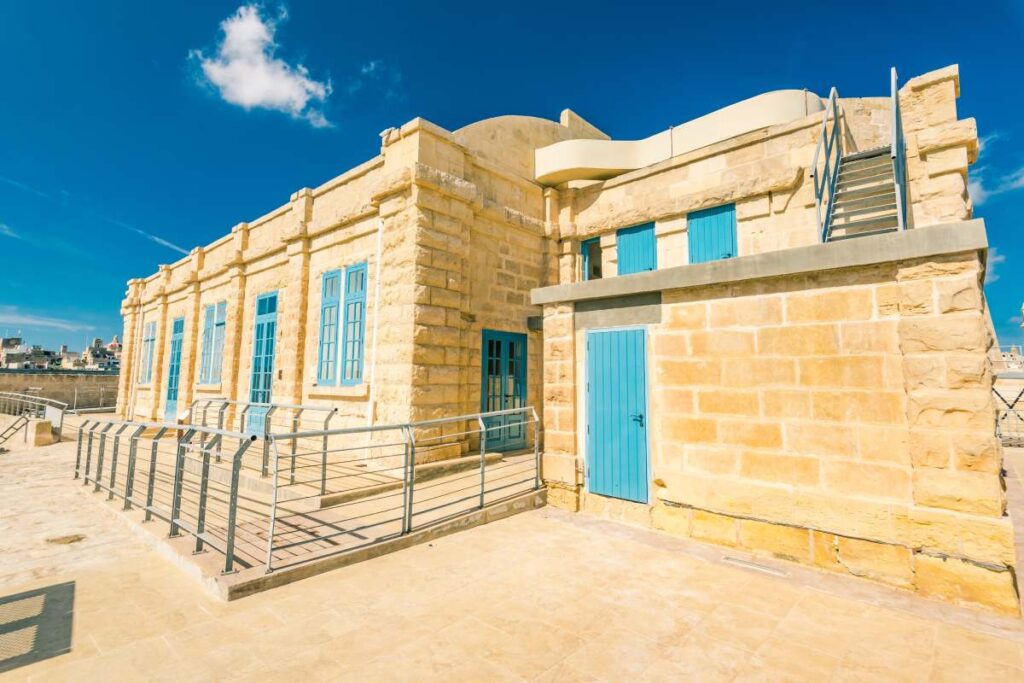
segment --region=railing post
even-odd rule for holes
[[[279,473],[279,452],[276,439],[272,439],[268,436],[267,440],[272,442],[272,446],[274,455],[273,460],[273,471],[272,494],[267,546],[265,566],[266,573],[272,572],[273,551],[275,532],[276,534],[276,510],[278,499]],[[292,460],[294,467],[294,454]]]
[[[328,414],[324,422],[324,434],[322,438],[322,455],[321,484],[320,491],[321,495],[326,495],[327,477],[327,471],[328,449],[329,437],[326,432],[329,430],[329,424],[336,411],[336,409]]]
[[[263,456],[261,475],[264,477],[268,476],[269,460],[269,441],[267,437],[270,433],[270,427],[271,423],[270,418],[276,408],[270,405],[264,417],[264,424],[263,435],[264,439]]]
[[[404,426],[407,437],[407,477],[405,483],[405,488],[407,492],[405,499],[405,507],[403,523],[403,533],[407,534],[412,531],[413,523],[413,514],[415,483],[415,455],[416,449],[415,438],[415,434],[411,425]]]
[[[105,451],[106,439],[106,434],[114,425],[111,423],[101,430],[99,441],[99,450],[97,455],[96,468],[93,479],[94,487],[94,493],[99,491],[102,478],[102,469]]]
[[[95,427],[99,424],[98,422],[93,425],[88,434],[85,465],[83,477],[83,485],[88,485],[88,478],[91,466],[94,433]]]
[[[130,425],[121,425],[114,434],[114,442],[111,457],[111,468],[108,491],[108,501],[113,499],[116,480],[116,473],[121,434]]]
[[[155,484],[157,457],[159,442],[168,429],[164,427],[159,429],[157,433],[152,440],[151,456],[150,460],[149,475],[147,485],[146,510],[144,521],[150,521],[152,518],[152,511],[155,488]]]
[[[173,537],[178,535],[178,527],[177,522],[180,512],[184,472],[185,453],[187,444],[191,439],[195,432],[194,430],[190,429],[185,431],[181,438],[177,442],[174,478],[172,493],[169,536]]]
[[[479,506],[482,510],[485,504],[485,490],[486,468],[486,427],[483,418],[478,415],[477,418],[481,433],[480,458],[480,483]]]
[[[78,479],[81,475],[80,471],[83,440],[83,434],[90,422],[89,420],[84,420],[78,432],[76,456],[74,479]]]
[[[202,537],[205,530],[205,522],[207,503],[210,462],[210,456],[209,447],[212,447],[215,441],[219,442],[223,436],[216,434],[208,443],[201,446],[203,459],[197,516],[196,535],[196,542],[194,550],[194,555],[203,552],[204,544]]]
[[[293,435],[291,439],[290,454],[290,485],[295,483],[296,460],[297,450],[297,437],[295,436],[298,432],[299,422],[303,409],[299,408],[294,414],[292,420],[291,427]],[[276,448],[276,441],[274,447]]]
[[[228,407],[228,403],[221,403],[221,406],[218,411],[217,422],[217,427],[220,431],[224,429],[225,412]],[[222,450],[221,441],[218,441],[216,449],[216,462],[221,462],[221,456]]]
[[[531,406],[531,410],[534,422],[534,450],[535,472],[535,489],[538,490],[541,488],[541,464],[540,441],[540,424],[539,417],[535,408]]]
[[[410,497],[410,479],[409,475],[411,458],[413,451],[413,430],[409,427],[403,427],[401,431],[406,439],[406,450],[401,465],[401,531],[403,536],[410,532],[412,524],[412,520],[408,514]]]
[[[235,541],[238,489],[242,455],[253,441],[243,441],[233,457],[231,480],[229,495],[229,502],[226,538],[225,566],[223,574],[233,573],[233,559]]]
[[[133,494],[137,452],[138,439],[146,428],[140,426],[136,430],[130,437],[129,456],[126,474],[126,480],[124,510],[131,510],[131,499]]]

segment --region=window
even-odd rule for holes
[[[582,268],[582,278],[584,281],[597,279],[601,279],[602,275],[602,252],[600,242],[600,238],[593,238],[581,242]]]
[[[737,252],[735,204],[729,204],[689,213],[687,219],[689,263],[693,264],[735,257]]]
[[[618,230],[616,234],[618,269],[618,275],[624,275],[657,269],[657,256],[655,230],[654,222],[642,225]]]
[[[152,380],[153,361],[156,333],[156,321],[145,323],[143,331],[141,365],[139,379],[139,384],[149,384]]]
[[[339,301],[341,274],[340,270],[332,270],[324,273],[322,277],[322,291],[320,315],[320,324],[317,381],[319,385],[328,386],[334,385],[336,376]]]
[[[200,384],[219,384],[221,380],[221,373],[226,316],[226,302],[207,305],[204,309],[204,318],[200,374]]]
[[[365,262],[345,268],[344,306],[341,369],[341,384],[348,386],[361,384],[363,371],[364,339],[366,304],[367,267]]]

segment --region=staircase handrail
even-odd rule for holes
[[[833,200],[843,152],[842,120],[838,103],[839,96],[836,88],[832,86],[822,118],[821,128],[811,167],[811,173],[814,185],[818,227],[822,242],[826,242],[830,219],[830,210]],[[823,171],[819,173],[818,168],[819,158],[823,155]],[[829,131],[828,124],[830,117],[834,123]]]
[[[898,77],[896,67],[891,67],[891,125],[892,129],[891,144],[891,156],[893,168],[893,175],[895,184],[898,227],[901,231],[906,229],[906,166],[905,143],[899,99],[898,84]]]

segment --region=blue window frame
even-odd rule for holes
[[[699,263],[735,257],[737,253],[736,222],[735,204],[729,204],[689,213],[687,217],[689,263]]]
[[[602,278],[602,266],[600,238],[592,238],[582,241],[580,245],[582,260],[582,280],[586,281],[596,279]]]
[[[618,269],[618,275],[625,275],[657,269],[657,254],[654,222],[618,230],[616,234]]]
[[[226,302],[208,305],[204,308],[203,321],[203,334],[199,383],[207,385],[218,384],[221,380],[221,371],[223,356],[223,349],[226,319]]]
[[[318,385],[329,386],[334,385],[336,380],[337,348],[339,327],[338,323],[340,300],[341,271],[336,269],[324,273],[322,277],[322,289],[320,313],[320,321],[317,380]]]
[[[156,333],[156,321],[145,323],[143,330],[141,365],[139,379],[139,384],[149,384],[152,380],[153,361]]]
[[[367,264],[365,262],[345,268],[343,312],[341,374],[341,385],[352,386],[361,383],[363,374],[364,340],[366,310]]]

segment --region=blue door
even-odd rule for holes
[[[646,334],[642,328],[587,332],[587,432],[586,437],[589,491],[598,494],[643,503],[648,502],[647,399]]]
[[[253,351],[249,401],[255,404],[267,404],[271,402],[275,352],[277,301],[277,292],[272,292],[258,296],[256,303],[256,312],[253,341]],[[269,408],[265,406],[252,406],[247,413],[247,430],[261,435],[264,430],[264,420]]]
[[[737,253],[736,224],[735,204],[721,206],[690,213],[687,217],[689,260],[690,264],[735,257]]]
[[[489,412],[526,407],[526,354],[527,338],[525,334],[482,330],[482,369],[481,412]],[[526,412],[520,412],[510,415],[484,418],[487,449],[499,451],[523,448],[526,442]]]
[[[616,234],[616,241],[618,265],[617,275],[624,275],[657,269],[657,255],[655,229],[654,222],[642,225],[618,230]]]
[[[179,388],[181,357],[184,328],[184,318],[175,318],[172,323],[172,332],[170,344],[170,357],[168,369],[168,380],[165,411],[165,419],[174,422],[177,418],[177,408]]]

